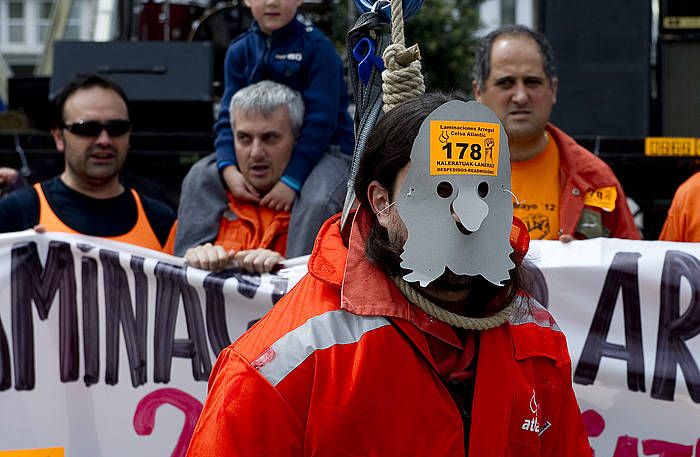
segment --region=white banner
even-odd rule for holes
[[[234,271],[212,274],[182,266],[182,259],[125,244],[90,237],[52,233],[40,235],[30,231],[0,236],[0,451],[36,448],[64,448],[67,457],[183,456],[205,397],[208,375],[217,354],[262,315],[305,273],[305,263],[275,275],[249,275]]]
[[[642,455],[659,455],[663,457],[700,457],[700,374],[697,363],[700,353],[700,291],[700,244],[599,239],[564,244],[557,242],[533,242],[529,255],[539,268],[545,280],[548,298],[549,308],[567,337],[574,373],[574,387],[596,456],[635,457]]]
[[[69,457],[182,456],[206,394],[206,380],[217,353],[260,317],[305,273],[305,258],[295,259],[277,275],[246,275],[234,270],[214,274],[183,267],[181,259],[127,245],[89,237],[28,232],[0,235],[0,457],[4,450],[59,448]],[[537,266],[536,296],[547,304],[567,336],[574,369],[574,385],[596,456],[627,457],[646,455],[699,457],[700,377],[696,360],[700,347],[697,335],[700,331],[700,245],[690,244],[599,239],[565,244],[557,242],[532,242],[530,257]],[[43,456],[63,455],[49,450]]]

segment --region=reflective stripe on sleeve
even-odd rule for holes
[[[256,360],[252,364],[274,387],[317,350],[327,349],[335,345],[357,343],[365,333],[390,324],[386,318],[374,316],[359,316],[343,310],[334,310],[311,318],[302,325],[291,331],[278,340]]]

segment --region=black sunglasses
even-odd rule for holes
[[[110,137],[114,137],[123,135],[130,131],[131,127],[131,123],[129,120],[121,119],[115,119],[113,120],[109,120],[103,123],[93,120],[80,120],[71,124],[64,124],[63,127],[72,133],[79,136],[86,137],[98,137],[104,129],[105,129]]]

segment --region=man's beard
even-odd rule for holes
[[[366,241],[365,252],[366,257],[373,263],[385,271],[390,276],[402,276],[409,272],[400,267],[401,260],[400,256],[403,251],[403,246],[396,242],[390,241],[387,229],[383,227],[374,219]]]

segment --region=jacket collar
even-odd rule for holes
[[[371,212],[361,207],[355,213],[349,234],[344,237],[341,233],[339,224],[340,216],[336,215],[325,223],[320,230],[312,253],[308,262],[308,272],[315,278],[325,283],[341,289],[341,308],[356,315],[379,316],[401,319],[410,322],[421,330],[454,345],[460,344],[456,335],[449,325],[432,318],[408,301],[382,269],[368,261],[365,255],[365,244],[372,222]]]
[[[368,210],[361,208],[355,213],[347,241],[344,240],[340,230],[339,214],[326,221],[320,230],[312,253],[309,259],[308,272],[317,279],[341,289],[341,308],[358,315],[380,315],[390,317],[397,317],[409,320],[414,316],[416,307],[412,307],[387,275],[377,266],[368,261],[365,255],[365,244],[372,220]]]
[[[580,153],[581,147],[575,140],[549,122],[545,127],[545,129],[557,146],[559,152],[560,162],[560,175],[562,186],[567,182],[584,192],[607,186],[613,185],[607,176],[600,173],[600,165],[594,156]]]
[[[256,20],[252,21],[251,27],[257,34],[266,39],[269,38],[276,43],[289,41],[304,32],[305,25],[295,18],[293,18],[290,22],[283,27],[272,32],[269,36],[262,32]]]

